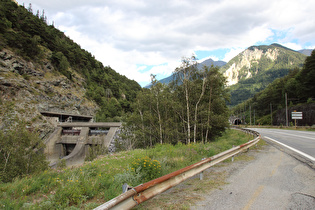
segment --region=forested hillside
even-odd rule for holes
[[[234,106],[254,96],[255,94],[264,89],[272,82],[276,79],[288,75],[293,69],[302,67],[303,64],[306,57],[305,55],[282,46],[278,44],[273,44],[268,46],[264,45],[250,47],[235,57],[220,69],[228,79],[228,83],[230,84],[231,98],[230,106]]]
[[[293,107],[299,105],[306,104],[310,104],[314,103],[315,99],[315,54],[314,50],[311,55],[312,56],[307,57],[304,64],[303,68],[296,68],[290,71],[288,75],[282,78],[277,79],[273,82],[264,90],[254,95],[254,97],[236,106],[233,110],[234,114],[239,116],[242,118],[246,117],[246,122],[249,123],[250,121],[250,114],[249,110],[251,109],[252,119],[252,125],[254,121],[253,114],[255,110],[256,124],[285,124],[283,121],[278,123],[274,116],[271,123],[271,116],[275,114],[278,110],[285,109],[285,93],[287,93],[288,103],[288,108]],[[305,123],[311,125],[315,122],[311,120]],[[315,115],[313,111],[307,114],[310,119],[310,115]],[[285,116],[283,116],[283,117],[285,121]]]
[[[113,120],[114,117],[121,116],[123,112],[131,112],[130,103],[135,97],[137,93],[141,88],[138,83],[125,77],[116,72],[110,66],[105,66],[94,58],[92,54],[82,49],[81,47],[52,25],[47,25],[47,18],[43,11],[41,15],[39,11],[34,15],[30,4],[27,9],[22,6],[19,6],[11,0],[2,0],[0,3],[0,50],[10,50],[27,61],[31,62],[36,66],[40,66],[47,65],[48,62],[53,65],[53,71],[55,74],[64,75],[69,81],[85,88],[86,90],[85,96],[89,99],[95,101],[100,108],[97,117],[98,120]],[[81,81],[75,78],[77,74],[82,77]],[[28,75],[27,79],[33,79],[32,75]]]

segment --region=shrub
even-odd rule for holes
[[[308,105],[309,104],[313,102],[312,98],[308,98],[307,101]]]
[[[0,115],[4,120],[2,122],[3,126],[0,132],[0,155],[3,160],[4,161],[0,161],[0,182],[11,182],[14,178],[39,172],[44,170],[48,168],[48,163],[42,151],[45,146],[37,134],[29,131],[26,127],[26,123],[17,119],[17,118],[13,113],[11,104],[2,104],[2,109]]]
[[[60,169],[66,168],[66,160],[64,159],[59,159],[57,163],[57,168]]]
[[[152,160],[152,159],[146,156],[145,157],[136,159],[133,163],[132,161],[131,169],[135,174],[138,170],[142,175],[142,179],[148,181],[156,178],[160,176],[161,172],[161,166],[160,162],[156,160]]]
[[[90,161],[94,160],[94,159],[98,157],[96,156],[107,154],[108,152],[108,148],[103,146],[104,145],[97,145],[93,144],[95,145],[91,145],[88,150],[89,151],[85,158],[85,161]]]
[[[127,183],[127,184],[131,186],[135,186],[142,182],[142,180],[143,174],[140,172],[141,168],[136,169],[128,167],[124,173],[118,174],[114,177],[115,181],[121,184]]]

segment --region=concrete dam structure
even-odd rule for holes
[[[53,118],[56,122],[56,129],[49,137],[45,142],[46,147],[44,151],[48,160],[50,161],[50,166],[55,168],[60,160],[64,160],[67,166],[75,165],[83,163],[85,158],[89,152],[89,147],[92,145],[101,145],[107,149],[112,141],[113,141],[115,134],[121,126],[121,123],[113,122],[81,122],[86,120],[92,121],[92,117],[84,116],[73,116],[57,113],[48,113],[46,112],[42,115],[46,115],[46,117]],[[81,120],[78,122],[73,122],[79,119]]]

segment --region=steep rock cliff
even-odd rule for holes
[[[228,85],[230,86],[236,84],[241,80],[247,79],[252,77],[260,73],[265,72],[269,70],[280,69],[292,69],[296,67],[300,67],[303,63],[306,56],[298,52],[289,49],[277,44],[274,44],[269,46],[254,46],[250,47],[236,56],[224,66],[220,69],[225,73],[223,74],[227,77]]]
[[[85,97],[84,80],[74,71],[72,72],[73,76],[71,81],[63,75],[54,70],[54,67],[47,58],[37,62],[26,60],[7,49],[2,49],[0,52],[0,99],[2,108],[8,104],[13,104],[13,111],[20,119],[24,119],[32,129],[38,129],[45,132],[53,127],[45,117],[40,114],[41,111],[45,111],[85,115],[94,115],[97,105]],[[3,119],[1,119],[0,124]]]

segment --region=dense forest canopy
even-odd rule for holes
[[[131,112],[130,104],[135,98],[137,93],[141,88],[138,83],[121,75],[108,66],[103,66],[103,64],[95,59],[93,55],[82,48],[62,32],[57,29],[52,25],[48,25],[44,10],[41,15],[39,11],[34,15],[30,4],[27,10],[24,6],[19,6],[11,0],[1,0],[0,5],[0,51],[4,48],[9,48],[25,59],[41,63],[46,59],[50,60],[58,72],[64,75],[71,81],[73,76],[71,71],[76,71],[83,76],[85,80],[86,96],[94,101],[99,105],[100,109],[97,116],[97,120],[112,120],[116,116],[120,116],[125,112]]]

